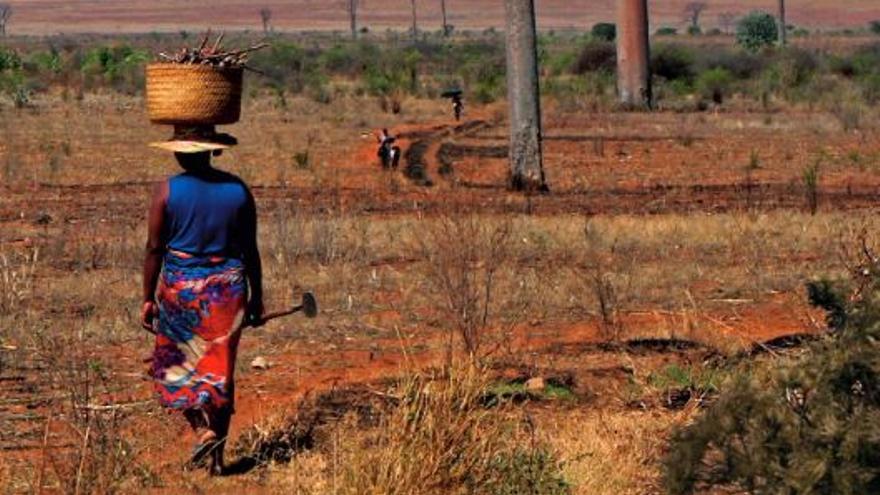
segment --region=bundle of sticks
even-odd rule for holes
[[[221,33],[213,44],[209,46],[210,31],[208,31],[203,38],[198,48],[185,47],[173,54],[162,53],[158,54],[164,61],[172,63],[196,65],[208,65],[220,68],[239,68],[259,72],[247,65],[249,54],[255,51],[268,47],[268,43],[260,43],[245,49],[233,50],[227,50],[221,46],[225,34]]]

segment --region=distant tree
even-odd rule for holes
[[[758,11],[754,11],[739,21],[737,25],[737,43],[750,51],[756,51],[766,46],[773,45],[778,39],[779,35],[777,22],[775,17],[765,12]]]
[[[453,27],[448,23],[447,10],[446,0],[441,0],[442,25],[442,31],[444,36],[448,37],[452,33]]]
[[[418,32],[417,13],[417,9],[416,0],[410,0],[411,5],[412,17],[412,30],[413,40],[416,41],[418,40]]]
[[[880,20],[876,20],[871,22],[870,21],[869,27],[870,31],[876,35],[880,35]]]
[[[358,17],[360,9],[364,4],[364,0],[342,0],[342,6],[349,16],[351,34],[352,38],[357,38],[358,34]]]
[[[691,2],[686,5],[684,11],[685,21],[689,23],[688,32],[692,34],[699,34],[700,30],[700,19],[703,14],[708,8],[708,4],[701,1],[697,1],[695,2]]]
[[[6,36],[6,30],[8,22],[11,17],[12,13],[12,5],[5,3],[0,3],[0,36]]]
[[[779,26],[778,29],[778,36],[780,44],[783,46],[787,45],[787,34],[786,13],[785,0],[778,0],[779,4],[778,9],[779,14],[778,15]]]
[[[718,24],[723,33],[727,34],[731,34],[735,27],[736,23],[736,14],[729,12],[723,12],[718,15]]]
[[[598,23],[593,26],[591,30],[591,33],[594,38],[605,41],[615,41],[617,33],[616,25],[612,23],[602,23]]]
[[[263,27],[264,33],[268,34],[271,30],[271,25],[272,11],[269,7],[264,7],[260,9],[260,15]]]

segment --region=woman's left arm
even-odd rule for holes
[[[143,303],[141,313],[141,321],[143,328],[154,334],[153,320],[158,311],[155,299],[155,295],[164,255],[167,249],[163,235],[165,219],[165,212],[168,194],[168,185],[166,180],[154,187],[149,213],[148,226],[148,238],[146,246],[143,270]]]
[[[249,298],[246,318],[251,326],[258,327],[264,325],[263,316],[264,312],[263,297],[262,264],[257,238],[258,219],[255,199],[248,189],[244,215],[244,223],[242,231],[243,238],[241,239],[245,269],[249,286],[250,298]]]

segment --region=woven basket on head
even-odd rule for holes
[[[152,123],[157,124],[198,125],[220,125],[236,123],[240,118],[243,72],[242,68],[215,68],[210,66],[167,63],[155,63],[147,66],[146,73],[146,94],[148,114]]]

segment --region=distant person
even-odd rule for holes
[[[232,137],[214,133],[213,128],[176,129],[172,141],[153,145],[173,152],[183,172],[163,181],[155,187],[149,212],[148,237],[143,273],[143,303],[141,317],[143,327],[156,336],[151,372],[161,404],[168,408],[181,411],[198,437],[188,468],[207,467],[212,475],[223,474],[223,453],[234,409],[234,371],[243,320],[256,327],[263,323],[262,267],[257,242],[257,215],[254,199],[245,183],[232,174],[213,168],[210,158],[236,142]]]
[[[454,95],[451,99],[452,99],[452,103],[454,115],[457,122],[461,119],[464,109],[462,94],[459,93]]]
[[[382,129],[382,131],[378,134],[377,139],[379,145],[377,153],[379,159],[383,167],[387,169],[390,168],[394,169],[398,168],[401,151],[399,147],[395,145],[397,138],[389,133],[388,129]]]

